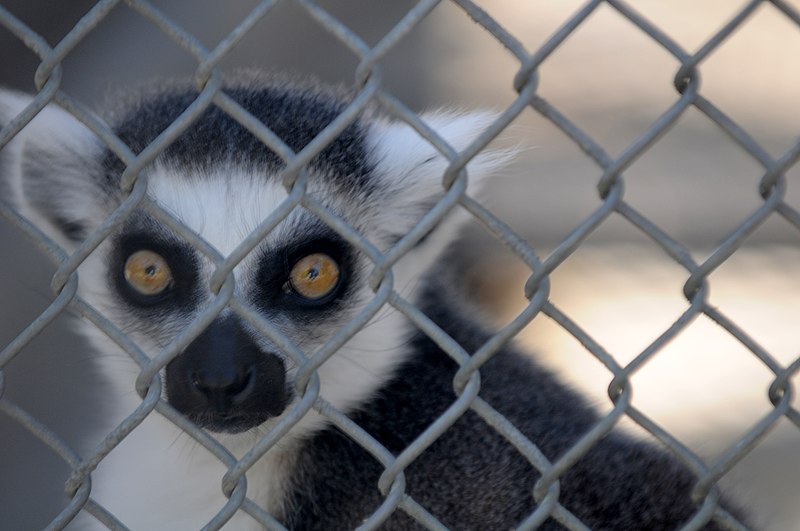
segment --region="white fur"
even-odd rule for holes
[[[51,185],[60,185],[64,208],[80,212],[88,210],[96,217],[101,214],[94,206],[89,196],[91,189],[85,179],[87,159],[96,159],[100,152],[99,140],[86,126],[55,104],[49,103],[2,149],[3,171],[9,173],[2,176],[3,185],[0,190],[10,196],[1,198],[14,205],[39,227],[49,229],[47,233],[63,246],[68,248],[72,245],[29,201],[24,189],[27,183],[23,178],[23,162],[26,149],[33,147],[46,149],[53,159],[61,161]],[[12,91],[0,90],[0,124],[6,123],[24,111],[33,100],[30,96]],[[47,161],[31,160],[33,164]],[[64,186],[66,182],[71,182],[72,186]]]
[[[443,190],[442,182],[444,174],[450,163],[447,157],[409,125],[403,122],[379,122],[374,125],[370,139],[374,149],[381,161],[380,171],[392,180],[386,184],[404,192],[398,201],[414,202],[433,194],[441,194]],[[457,152],[464,151],[498,116],[494,113],[486,111],[469,113],[439,112],[423,114],[422,120]],[[494,150],[481,152],[469,161],[467,168],[471,193],[479,189],[481,181],[509,161],[510,152]]]

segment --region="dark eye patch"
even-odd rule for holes
[[[283,313],[298,318],[321,317],[340,308],[343,301],[354,285],[356,276],[355,265],[356,251],[336,233],[326,231],[315,235],[306,235],[305,239],[274,248],[267,248],[262,251],[258,259],[258,267],[255,274],[251,296],[256,306],[265,314]],[[320,299],[309,299],[292,290],[289,281],[291,271],[295,264],[303,258],[318,253],[322,253],[330,257],[338,264],[340,276],[336,288]]]
[[[114,239],[109,259],[109,280],[120,300],[133,309],[148,314],[157,314],[174,311],[188,311],[195,307],[200,299],[199,278],[199,262],[196,252],[191,246],[181,241],[169,239],[163,236],[142,231],[123,234]],[[148,250],[158,254],[167,262],[173,278],[170,288],[156,295],[146,295],[134,289],[125,278],[124,273],[126,262],[131,255],[142,250]]]

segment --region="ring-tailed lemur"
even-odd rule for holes
[[[148,195],[226,256],[288,196],[278,177],[283,161],[233,119],[212,105],[145,168]],[[348,240],[302,207],[297,207],[235,268],[236,293],[304,351],[312,354],[372,299],[366,280],[374,264]],[[406,124],[388,120],[374,110],[365,112],[309,163],[308,194],[386,252],[443,196],[442,177],[448,164],[444,156]],[[452,387],[457,364],[397,311],[387,307],[318,369],[322,395],[397,456],[457,399]],[[212,262],[143,209],[137,209],[79,267],[79,293],[152,356],[169,343],[213,298],[209,288]],[[299,400],[294,385],[296,367],[280,348],[227,308],[163,370],[167,401],[192,421],[217,435],[237,456],[246,451]],[[69,250],[74,248],[124,200],[119,184],[124,165],[94,134],[69,114],[50,103],[0,153],[2,197]],[[375,458],[313,410],[248,472],[248,496],[293,530],[355,528],[383,502],[377,481],[384,469]],[[540,475],[516,449],[473,411],[467,411],[405,470],[406,493],[450,529],[507,529],[521,523],[535,508],[533,486]],[[94,471],[92,496],[133,529],[199,529],[225,502],[219,485],[226,468],[160,416],[152,414]],[[698,509],[689,497],[697,478],[664,451],[615,432],[601,440],[560,479],[558,501],[592,529],[638,530],[675,529],[689,521]],[[585,401],[512,346],[506,346],[480,369],[480,397],[506,417],[552,461],[562,455],[599,421]],[[440,251],[460,222],[451,218],[393,266],[394,286],[471,354],[487,341],[491,332],[461,300],[464,283],[457,264],[449,264]],[[351,97],[347,92],[250,74],[232,78],[223,90],[297,152],[303,148],[344,109]],[[109,115],[113,130],[136,154],[142,151],[198,97],[189,84],[174,83],[145,90]],[[141,402],[133,387],[138,368],[104,335],[88,324],[84,329],[103,356],[105,372],[115,385],[118,410],[127,415]],[[494,119],[491,113],[458,114],[441,112],[422,116],[455,150],[462,150]],[[472,185],[489,177],[508,156],[482,152],[467,165]],[[9,122],[32,100],[27,96],[3,90],[0,94],[0,125]],[[383,524],[386,529],[412,529],[420,526],[399,509]],[[233,530],[259,527],[249,516],[237,513],[230,525]],[[551,517],[543,528],[561,529]]]

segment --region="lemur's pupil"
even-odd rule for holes
[[[157,266],[153,265],[152,265],[145,267],[145,272],[147,276],[153,276],[156,274],[157,270]]]
[[[284,288],[285,292],[294,292],[309,301],[322,301],[325,296],[333,292],[337,285],[340,273],[338,265],[331,257],[323,253],[312,253],[298,260],[290,271],[288,280]]]

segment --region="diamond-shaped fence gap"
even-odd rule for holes
[[[531,270],[526,263],[495,239],[490,236],[475,222],[468,222],[467,233],[463,241],[467,243],[454,252],[453,259],[464,265],[458,282],[471,302],[482,307],[494,324],[499,327],[508,322],[529,303],[524,293],[525,280],[530,276]],[[491,255],[485,260],[479,255],[485,252]]]
[[[783,421],[749,454],[721,480],[720,484],[738,498],[745,500],[754,507],[760,508],[754,522],[762,528],[791,529],[800,519],[800,507],[797,503],[796,479],[800,473],[800,461],[796,457],[796,449],[800,441],[800,430],[787,421]]]
[[[696,269],[692,269],[690,277],[684,287],[684,291],[688,297],[696,290],[709,274],[721,265],[753,236],[784,205],[780,200],[786,187],[785,179],[778,179],[775,187],[764,196],[764,203],[740,221],[721,241],[717,242],[716,246]]]
[[[109,13],[66,57],[62,63],[64,70],[63,88],[68,93],[80,94],[82,102],[91,102],[90,107],[97,107],[97,102],[105,102],[111,94],[118,94],[142,84],[144,80],[165,76],[186,78],[192,75],[197,66],[197,60],[150,21],[126,6],[120,5]],[[153,56],[159,57],[158,66],[153,65]]]
[[[268,70],[285,71],[297,74],[312,73],[320,79],[338,83],[351,84],[354,70],[360,59],[347,46],[324,29],[301,7],[292,2],[279,2],[246,33],[239,43],[230,50],[219,63],[227,69],[239,65],[265,65]],[[326,61],[318,61],[321,53],[326,57]]]
[[[639,29],[610,7],[602,5],[589,16],[539,67],[540,78],[538,94],[570,119],[612,155],[620,154],[678,99],[672,84],[673,78],[680,65],[677,59]],[[602,106],[595,105],[595,101],[604,101]],[[615,34],[615,39],[607,39],[609,34]]]
[[[600,414],[608,414],[613,408],[613,404],[608,397],[608,387],[613,378],[613,373],[566,330],[554,321],[544,316],[537,316],[518,336],[516,342],[534,359],[546,367],[561,381],[585,395]],[[592,337],[603,348],[602,340]],[[581,327],[585,322],[575,319]],[[559,275],[555,275],[554,283],[559,279]],[[604,349],[614,357],[615,353]],[[556,355],[554,348],[561,349]]]
[[[771,242],[761,237],[770,233],[770,224],[783,224],[779,218],[773,217],[737,250],[731,257],[708,277],[712,287],[709,303],[744,330],[776,360],[784,366],[789,366],[800,354],[795,331],[800,327],[800,254],[800,233],[792,238],[777,242]]]
[[[663,251],[653,243],[645,244],[641,242],[613,243],[604,241],[604,227],[597,236],[592,237],[551,274],[551,299],[556,306],[604,348],[620,364],[625,365],[637,356],[686,311],[688,304],[680,291],[688,275],[684,269],[664,255]],[[590,386],[592,395],[607,403],[607,388],[614,375],[589,352],[575,344],[574,339],[570,334],[553,333],[553,323],[548,319],[537,319],[520,335],[524,342],[532,347],[545,362],[563,372],[570,381],[582,387]]]
[[[773,156],[777,157],[797,141],[797,124],[800,120],[800,105],[796,97],[800,90],[800,72],[797,67],[797,58],[800,54],[800,36],[797,25],[777,9],[766,2],[759,7],[748,20],[701,63],[702,86],[701,93],[742,127]],[[731,86],[738,87],[734,95]]]
[[[381,82],[383,89],[412,109],[417,110],[452,105],[452,100],[444,101],[437,98],[438,89],[443,77],[442,73],[453,56],[454,51],[440,39],[440,32],[445,31],[451,21],[445,20],[439,13],[447,4],[441,3],[413,26],[409,32],[392,45],[379,61],[381,69]],[[321,2],[320,5],[334,15],[347,22],[349,27],[370,46],[378,44],[392,28],[396,26],[416,3],[406,2],[393,2],[390,6],[373,3],[356,4]],[[377,9],[382,12],[362,17],[353,17],[352,9],[372,11]],[[453,91],[463,86],[454,79],[449,81]],[[374,31],[378,26],[386,29],[381,33]],[[352,84],[352,74],[347,82]]]
[[[516,159],[509,167],[496,173],[474,197],[502,219],[520,236],[535,244],[539,251],[552,247],[562,240],[602,204],[597,192],[596,185],[602,173],[598,166],[583,153],[570,138],[551,122],[534,111],[524,111],[500,136],[499,145],[520,137],[524,139],[517,145],[518,153]],[[569,197],[569,207],[564,209],[563,200]],[[482,242],[485,231],[481,230],[478,236]],[[468,234],[477,234],[470,226]]]
[[[647,150],[626,172],[626,202],[684,245],[701,245],[721,241],[746,217],[763,204],[763,199],[757,194],[757,188],[765,169],[755,159],[732,142],[726,133],[700,112],[690,107],[667,134]],[[708,204],[713,204],[715,208],[709,209]]]
[[[590,238],[587,247],[582,247],[551,274],[552,300],[565,311],[597,341],[621,361],[629,361],[674,321],[685,309],[687,304],[680,291],[686,275],[685,270],[664,257],[662,251],[654,246],[649,248],[633,244],[608,244],[601,233],[597,241]],[[593,395],[606,402],[607,388],[612,376],[609,370],[549,319],[539,315],[520,335],[520,339],[549,364],[568,372],[567,378],[581,386],[594,381]],[[478,293],[479,300],[501,326],[517,315],[527,301],[519,298],[520,287],[530,273],[526,266],[502,256],[477,266],[470,276],[491,278],[498,271],[504,271],[503,280],[491,284],[493,293],[487,296]],[[653,285],[674,286],[663,298],[672,303],[659,312],[649,311],[647,292]],[[641,257],[649,267],[630,269]],[[617,310],[609,313],[605,311],[607,305]],[[631,314],[637,321],[629,324]]]
[[[774,379],[772,372],[735,338],[706,316],[699,316],[645,364],[632,378],[635,387],[634,406],[673,435],[705,456],[712,456],[730,446],[760,419],[774,409],[766,396],[765,390]],[[693,415],[686,415],[687,408],[691,408]]]
[[[34,79],[37,87],[43,87],[50,78],[61,69],[61,63],[83,40],[90,33],[119,5],[120,0],[99,0],[74,26],[55,46],[52,53],[47,55],[37,69]]]
[[[488,103],[493,109],[498,111],[507,106],[518,96],[510,81],[520,67],[520,62],[505,46],[474,21],[459,7],[449,2],[439,4],[388,57],[402,57],[410,46],[417,46],[420,39],[424,44],[429,60],[418,67],[430,71],[432,75],[428,78],[430,98],[434,105],[452,107],[456,100],[461,107],[486,107]],[[396,62],[387,64],[386,73],[391,74],[393,65],[402,68],[407,74],[407,64]],[[510,80],[504,83],[497,83],[497,79]],[[453,98],[454,93],[459,95],[457,100]]]

